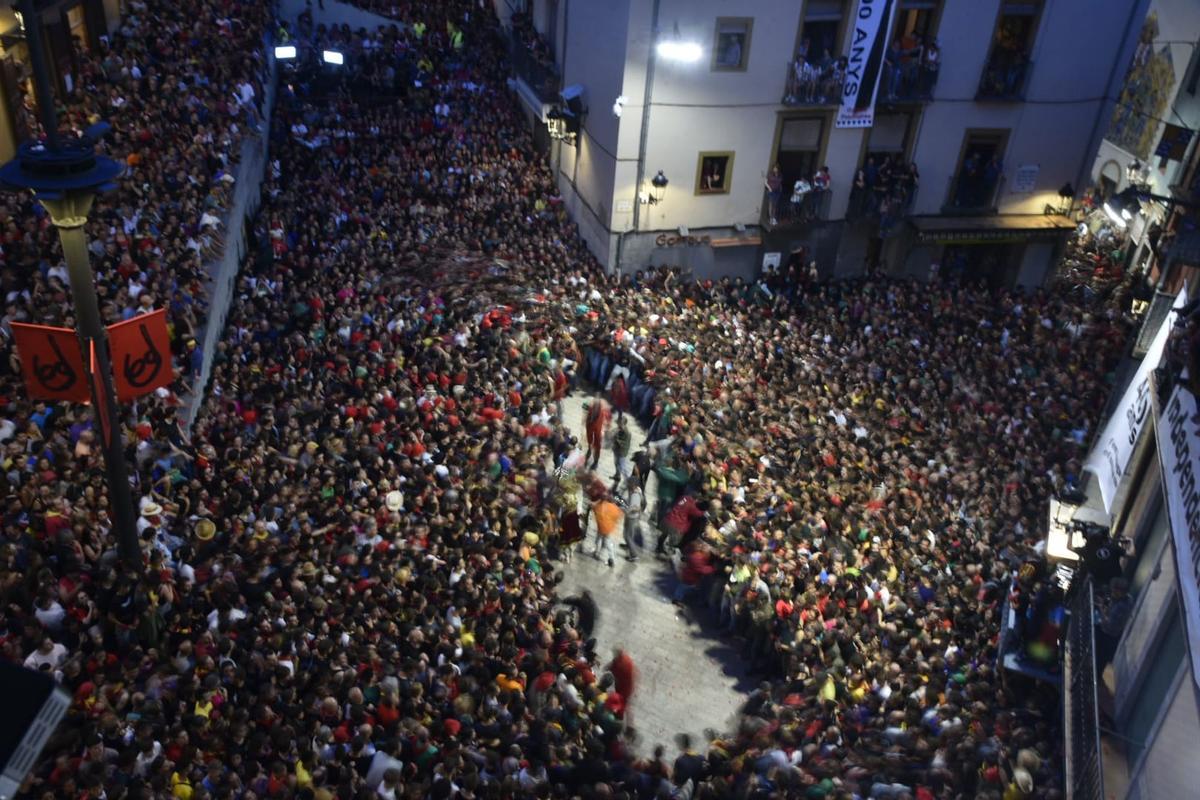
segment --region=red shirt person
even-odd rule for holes
[[[614,677],[614,687],[624,700],[626,706],[630,701],[634,691],[636,677],[636,668],[632,659],[627,652],[620,648],[614,648],[613,659],[607,667]]]
[[[587,445],[587,451],[585,455],[585,462],[589,459],[593,459],[592,468],[595,469],[598,465],[600,454],[602,450],[603,436],[612,415],[607,402],[599,398],[595,398],[588,404],[585,424]]]

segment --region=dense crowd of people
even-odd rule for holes
[[[754,281],[695,282],[668,267],[620,277],[604,273],[586,251],[507,87],[507,48],[491,9],[471,0],[387,2],[398,26],[372,34],[372,96],[298,81],[279,94],[256,248],[244,265],[204,407],[190,436],[164,414],[131,427],[128,449],[138,468],[144,575],[119,570],[88,413],[62,405],[25,405],[10,378],[5,428],[8,495],[0,554],[0,657],[50,672],[74,697],[70,713],[24,788],[24,797],[232,798],[773,797],[1060,797],[1056,708],[995,667],[999,608],[1014,579],[1031,581],[1046,496],[1077,478],[1082,444],[1103,405],[1126,326],[1115,312],[1072,304],[1055,295],[881,280],[821,283],[799,262]],[[681,601],[709,603],[769,680],[748,698],[739,726],[669,762],[624,723],[632,683],[627,660],[598,655],[583,620],[557,606],[554,585],[586,499],[629,501],[646,474],[656,474],[653,517],[683,550]],[[624,487],[588,476],[583,431],[567,431],[557,416],[566,392],[603,389],[616,410],[649,423],[646,441],[625,442]],[[243,4],[214,4],[236,31]],[[143,47],[167,37],[159,30],[130,33]],[[296,31],[310,46],[336,31]]]
[[[258,130],[265,64],[263,38],[270,15],[260,2],[206,0],[186,6],[159,0],[133,0],[118,30],[101,38],[91,52],[80,50],[72,91],[63,100],[62,129],[79,134],[100,120],[113,126],[100,147],[124,163],[126,172],[116,191],[99,197],[87,227],[104,318],[112,323],[158,307],[169,308],[181,367],[188,368],[187,340],[197,333],[207,313],[206,263],[222,250],[226,208],[231,197],[242,139]],[[7,195],[0,207],[0,222],[6,231],[2,243],[5,320],[61,324],[71,316],[65,270],[53,262],[59,250],[56,233],[44,211],[27,195]],[[29,97],[22,108],[22,127],[36,134],[41,131]]]

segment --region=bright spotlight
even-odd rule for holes
[[[1117,210],[1108,202],[1104,202],[1103,209],[1105,213],[1112,222],[1120,228],[1123,229],[1127,227],[1127,222]]]
[[[325,63],[339,66],[344,64],[344,56],[342,52],[331,50],[323,50],[323,60]]]
[[[283,45],[274,47],[274,55],[277,60],[286,60],[295,59],[297,52],[295,45]]]
[[[666,60],[690,63],[698,61],[702,55],[702,48],[698,43],[670,40],[660,42],[657,46],[657,52],[659,56]]]

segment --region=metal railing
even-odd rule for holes
[[[760,220],[763,227],[769,229],[800,226],[828,220],[831,203],[831,189],[813,190],[805,194],[801,203],[793,203],[790,191],[784,191],[780,193],[773,216],[770,192],[764,189]]]
[[[891,228],[894,224],[908,215],[914,206],[919,186],[903,194],[879,194],[868,188],[863,189],[852,188],[846,209],[846,219],[854,221],[873,219],[879,220],[882,229]]]
[[[784,96],[781,103],[788,106],[812,106],[837,105],[840,101],[844,76],[837,77],[832,66],[823,68],[813,64],[808,65],[809,69],[796,70],[796,62],[788,62],[787,67]]]
[[[516,31],[509,31],[510,57],[515,75],[526,83],[545,104],[557,101],[562,85],[562,78],[556,64],[546,56],[534,52],[523,42]]]
[[[1001,195],[1005,181],[1004,175],[1000,175],[990,180],[984,177],[972,182],[960,175],[957,180],[952,176],[948,181],[944,212],[963,214],[994,212],[998,206],[998,199]]]
[[[1064,657],[1065,697],[1064,720],[1067,753],[1066,762],[1067,796],[1075,800],[1102,800],[1104,793],[1097,686],[1098,678],[1095,656],[1094,594],[1092,582],[1089,578],[1076,592],[1071,604],[1071,616],[1066,638]]]
[[[1022,100],[1024,96],[1033,65],[1029,60],[1014,61],[994,55],[985,66],[980,78],[977,97],[983,99],[1008,100]]]
[[[878,101],[880,103],[927,102],[931,100],[940,70],[936,66],[932,68],[927,64],[910,62],[900,64],[898,68],[885,64]]]

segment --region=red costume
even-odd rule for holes
[[[586,429],[587,451],[585,458],[591,458],[594,452],[597,461],[602,450],[604,432],[611,418],[611,412],[606,402],[598,398],[593,400],[589,406],[585,422]]]
[[[625,707],[633,695],[636,675],[636,669],[631,657],[625,651],[620,650],[608,666],[609,671],[614,675],[614,685],[624,702]]]

